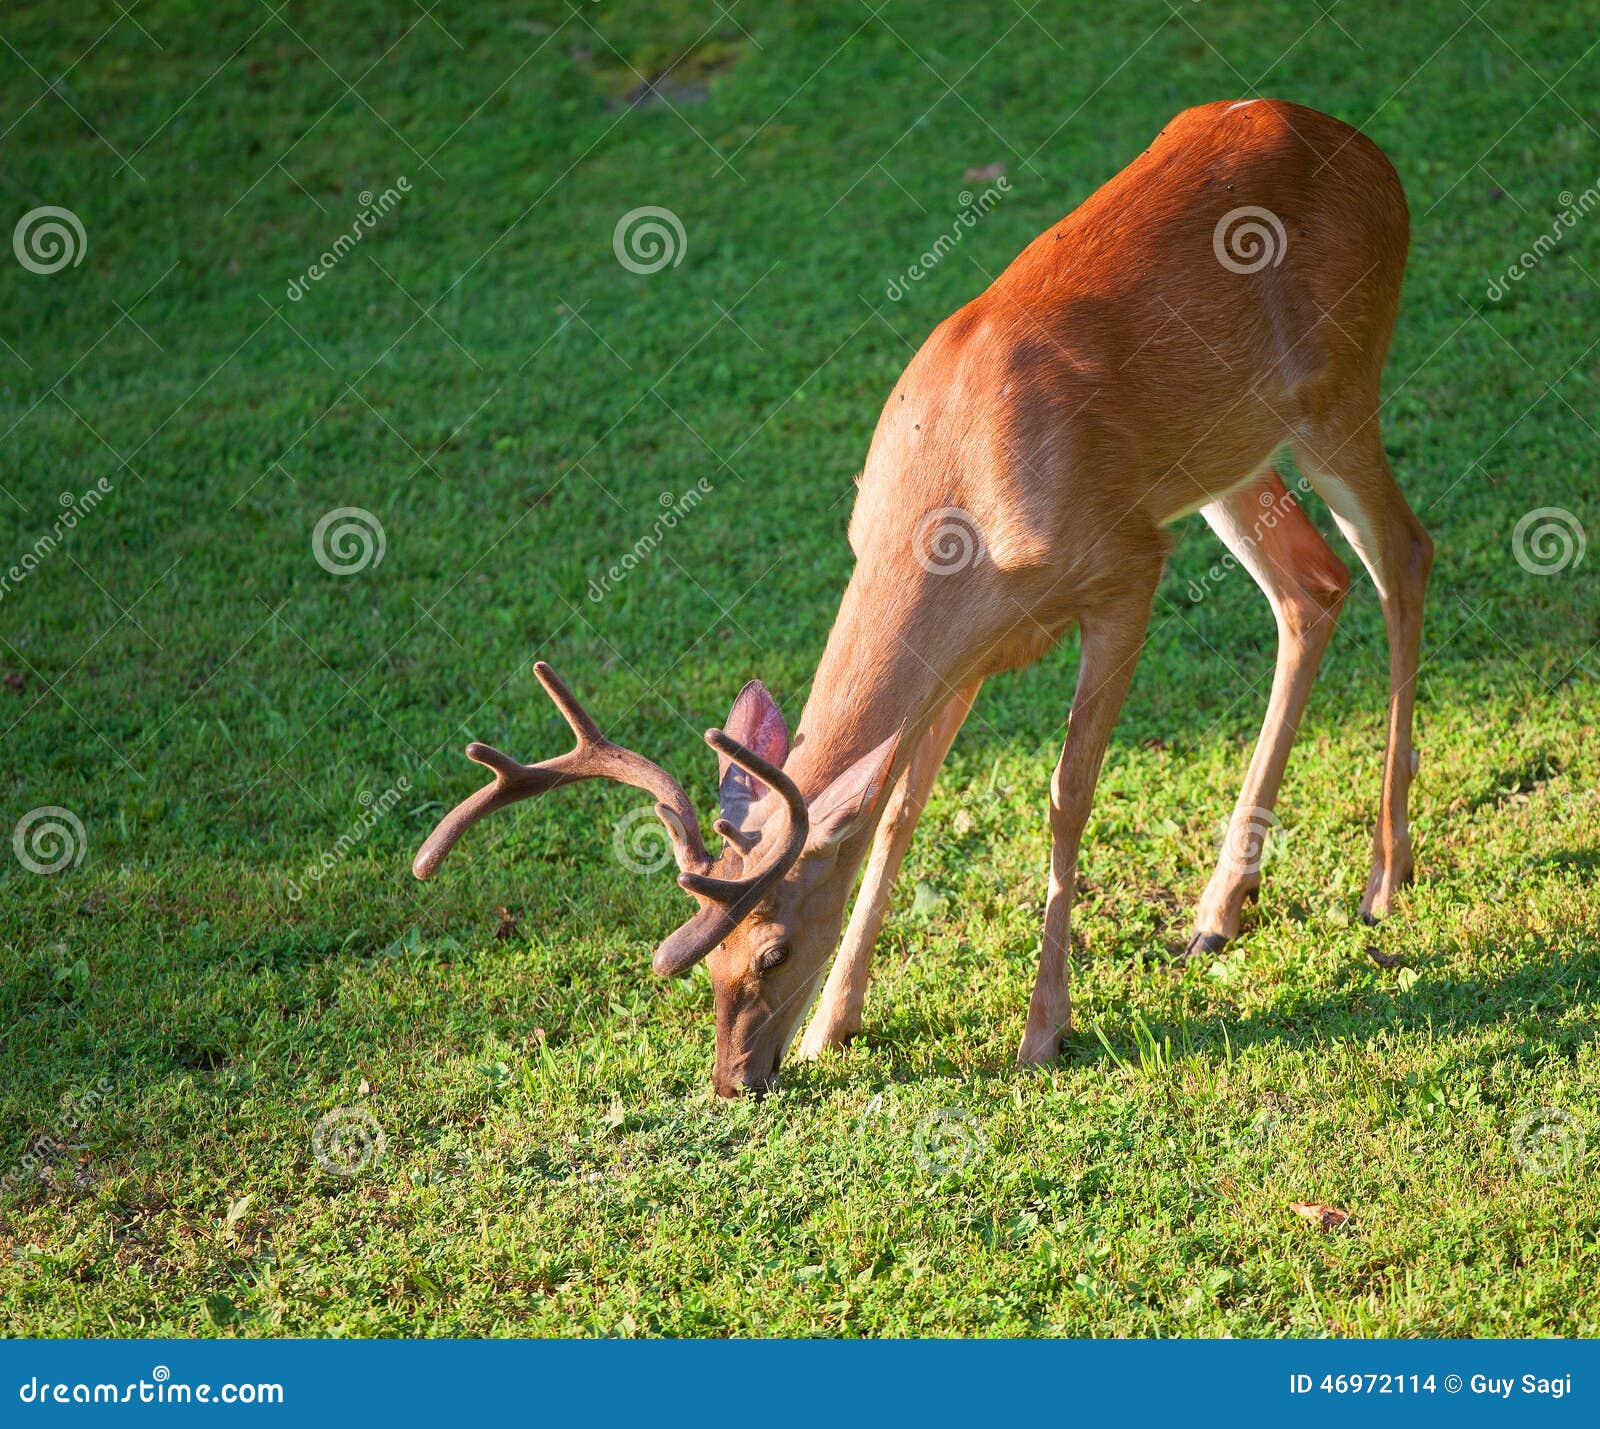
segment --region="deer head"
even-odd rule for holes
[[[538,662],[534,672],[574,732],[577,745],[564,755],[530,766],[480,742],[467,746],[468,757],[494,771],[495,779],[446,814],[419,850],[411,867],[418,880],[430,877],[470,825],[496,809],[588,778],[608,778],[639,788],[655,798],[655,810],[672,843],[680,885],[698,904],[696,912],[657,946],[651,963],[658,974],[680,977],[706,959],[716,995],[717,1045],[713,1084],[723,1097],[767,1089],[773,1084],[784,1051],[820,980],[838,935],[837,917],[808,918],[807,902],[843,842],[868,821],[893,759],[898,734],[860,758],[809,801],[783,769],[790,739],[781,714],[765,687],[754,680],[739,693],[724,729],[708,729],[704,739],[718,755],[720,814],[713,827],[723,841],[715,858],[705,846],[693,804],[678,781],[652,761],[607,739],[548,664]]]

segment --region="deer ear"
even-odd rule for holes
[[[891,767],[904,727],[864,755],[837,777],[807,805],[810,822],[807,852],[829,849],[861,830],[874,812]]]
[[[771,694],[760,681],[751,681],[744,686],[732,707],[723,728],[729,737],[774,766],[782,767],[789,749],[789,735],[783,716]],[[719,800],[722,814],[735,828],[744,829],[749,807],[765,794],[767,787],[724,755],[719,754]]]

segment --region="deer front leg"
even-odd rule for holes
[[[800,1043],[798,1056],[810,1060],[829,1048],[841,1047],[860,1030],[873,948],[887,911],[890,892],[938,771],[977,694],[980,682],[974,682],[951,698],[919,741],[892,791],[877,828],[872,851],[843,941],[816,1009]]]
[[[1070,912],[1075,889],[1078,852],[1103,757],[1142,649],[1151,602],[1161,569],[1160,541],[1151,533],[1158,552],[1153,562],[1123,561],[1117,573],[1124,587],[1117,601],[1081,618],[1081,645],[1078,678],[1063,751],[1052,778],[1050,804],[1052,852],[1039,967],[1018,1059],[1021,1064],[1047,1064],[1059,1055],[1062,1036],[1072,1029],[1067,961],[1070,948]]]

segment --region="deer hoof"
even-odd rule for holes
[[[1185,950],[1184,961],[1204,955],[1213,955],[1225,948],[1230,940],[1225,934],[1196,931],[1192,936]]]
[[[1062,1050],[1062,1040],[1068,1028],[1062,1032],[1046,1038],[1024,1037],[1016,1058],[1018,1066],[1046,1066],[1054,1064],[1059,1058]]]
[[[1359,909],[1359,917],[1364,924],[1373,925],[1389,915],[1394,910],[1400,889],[1411,882],[1413,876],[1411,867],[1407,866],[1394,877],[1381,869],[1374,871]]]

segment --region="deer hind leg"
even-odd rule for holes
[[[1051,863],[1039,964],[1018,1061],[1025,1064],[1047,1064],[1059,1055],[1062,1036],[1072,1028],[1067,962],[1070,949],[1070,915],[1075,889],[1078,851],[1104,755],[1144,643],[1154,591],[1159,580],[1166,547],[1153,531],[1148,545],[1117,563],[1118,595],[1081,614],[1079,671],[1063,752],[1053,774],[1050,793]]]
[[[1238,933],[1243,902],[1258,888],[1272,813],[1301,716],[1349,585],[1349,573],[1287,490],[1276,470],[1268,466],[1250,484],[1202,509],[1205,520],[1268,597],[1277,625],[1278,649],[1270,696],[1261,731],[1220,850],[1218,862],[1199,903],[1188,954],[1216,952]]]
[[[1292,444],[1297,458],[1360,558],[1376,586],[1385,621],[1390,651],[1390,691],[1380,810],[1373,838],[1372,872],[1359,910],[1364,921],[1373,922],[1391,912],[1399,888],[1412,879],[1413,861],[1407,814],[1409,791],[1417,766],[1412,729],[1425,593],[1432,562],[1433,544],[1397,487],[1381,443],[1375,402],[1366,402],[1352,420],[1323,419],[1300,433]]]
[[[860,1030],[873,948],[886,914],[890,892],[938,771],[978,692],[978,681],[956,693],[939,712],[930,728],[922,735],[887,800],[875,834],[873,847],[843,940],[816,1009],[801,1040],[798,1056],[812,1059],[828,1049],[842,1046]]]

